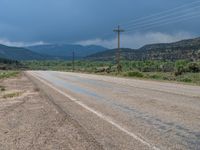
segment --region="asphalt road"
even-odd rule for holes
[[[149,149],[159,149],[163,150],[167,149],[200,150],[200,86],[195,86],[153,81],[138,80],[104,76],[75,73],[68,73],[48,71],[30,71],[26,73],[32,77],[43,90],[52,97],[56,106],[69,115],[81,126],[85,129],[87,133],[93,137],[104,149],[134,149],[138,150]]]

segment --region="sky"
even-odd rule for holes
[[[87,45],[93,44],[100,45],[110,48],[113,48],[117,46],[117,40],[116,33],[112,32],[119,24],[126,32],[122,33],[121,41],[123,47],[137,48],[150,43],[160,43],[172,42],[184,39],[196,37],[200,36],[200,0],[0,0],[0,44],[3,44],[11,46],[26,46],[59,43],[63,43]]]

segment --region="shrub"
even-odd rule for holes
[[[179,60],[175,62],[175,66],[176,68],[181,67],[183,67],[187,65],[188,63],[188,61],[184,60]]]
[[[154,66],[143,66],[145,67],[141,68],[141,71],[144,72],[153,72],[157,70]]]
[[[194,62],[190,63],[188,65],[188,71],[191,72],[196,73],[200,71],[200,67],[198,63]]]
[[[197,53],[198,59],[200,59],[200,51],[199,49]]]
[[[178,66],[176,71],[175,72],[175,76],[177,76],[182,75],[185,71],[186,73],[186,68],[185,70],[184,66]]]
[[[188,78],[184,78],[180,80],[180,81],[184,82],[188,82],[188,83],[192,82],[192,79]]]
[[[128,72],[127,75],[127,76],[132,77],[144,77],[144,76],[141,72],[135,71],[130,71],[132,72]]]
[[[20,92],[15,92],[13,93],[8,93],[4,95],[3,94],[3,98],[7,99],[8,98],[12,98],[21,96],[23,94]]]
[[[148,76],[153,79],[161,79],[162,77],[162,76],[158,74],[155,74]]]
[[[171,62],[166,62],[168,63],[164,63],[161,67],[161,68],[163,72],[173,72],[174,70],[174,64]]]
[[[5,87],[0,85],[0,91],[5,91],[6,90]]]
[[[95,72],[98,73],[104,72],[109,73],[111,69],[109,68],[111,67],[97,67],[99,68],[95,68]]]

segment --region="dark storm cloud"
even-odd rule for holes
[[[191,3],[191,0],[0,0],[0,39],[4,39],[12,41],[30,42],[43,41],[48,43],[55,42],[73,42],[82,41],[90,39],[101,38],[107,39],[113,37],[112,30],[118,23],[126,22],[133,19],[151,14],[158,13],[164,10],[170,9],[187,3]],[[196,18],[189,21],[185,21],[184,23],[178,23],[156,28],[152,29],[147,32],[160,32],[171,33],[176,31],[199,34],[199,19]],[[108,35],[107,33],[112,33]]]

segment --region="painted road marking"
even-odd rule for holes
[[[72,101],[81,106],[87,110],[95,114],[96,115],[100,118],[106,121],[114,126],[128,135],[132,137],[143,144],[154,150],[160,150],[160,149],[150,143],[148,143],[145,139],[140,137],[133,133],[129,131],[120,125],[118,124],[109,117],[104,115],[101,113],[91,108],[85,104],[80,101],[79,101],[73,97],[58,89],[53,86],[47,82],[43,79],[42,79],[36,74],[32,72],[29,73],[33,74],[31,75],[40,81],[56,91],[61,94],[68,98]]]

